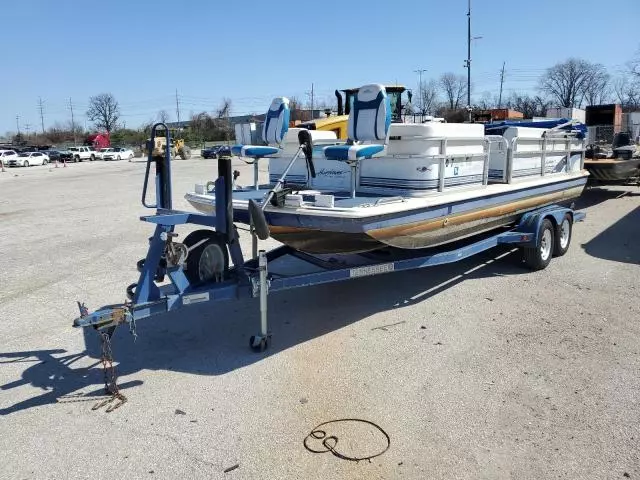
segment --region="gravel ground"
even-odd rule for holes
[[[247,338],[258,330],[258,302],[251,300],[219,304],[213,309],[201,305],[139,323],[136,343],[123,327],[114,336],[114,354],[119,363],[120,384],[129,401],[113,413],[91,409],[102,390],[97,334],[70,328],[80,299],[91,308],[124,300],[124,287],[136,279],[135,262],[145,254],[150,225],[139,221],[144,162],[74,163],[66,168],[36,167],[0,172],[0,244],[3,254],[0,281],[0,423],[1,479],[127,478],[322,479],[332,478],[501,479],[609,479],[640,478],[640,326],[640,246],[640,190],[634,187],[587,191],[579,201],[588,218],[576,226],[570,251],[543,271],[531,273],[521,267],[518,254],[501,248],[451,266],[380,276],[274,294],[270,298],[271,348],[262,355],[249,351]],[[304,437],[319,423],[340,418],[362,418],[379,424],[390,436],[390,450],[370,461],[348,462],[328,453],[312,454],[303,447]],[[326,426],[327,434],[339,437],[338,450],[347,455],[367,455],[385,448],[385,438],[373,427],[354,423]],[[174,208],[188,208],[181,196],[193,183],[214,178],[215,160],[192,160],[174,162]],[[252,178],[247,166],[237,165],[247,183]],[[322,449],[320,440],[311,440],[311,448]]]

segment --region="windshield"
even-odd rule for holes
[[[26,157],[30,156],[30,153],[21,153],[17,156],[22,157]]]

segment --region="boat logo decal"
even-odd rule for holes
[[[423,173],[427,171],[431,171],[431,167],[421,166],[419,167],[417,167],[416,170]]]
[[[317,175],[326,176],[331,176],[335,177],[339,176],[343,176],[348,172],[345,170],[339,170],[322,168],[318,172],[317,170]]]

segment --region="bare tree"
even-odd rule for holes
[[[461,107],[461,103],[467,93],[467,86],[466,79],[463,75],[458,75],[449,72],[442,75],[439,82],[449,108],[452,109],[457,109]]]
[[[506,107],[522,113],[525,118],[532,118],[538,116],[542,117],[546,115],[547,110],[550,106],[550,102],[542,97],[540,96],[532,96],[525,94],[513,93],[506,103]]]
[[[598,105],[606,102],[610,95],[610,77],[603,65],[597,64],[593,66],[584,89],[584,99],[587,105]]]
[[[162,123],[166,123],[169,119],[169,115],[166,110],[161,110],[160,112],[159,110],[157,117],[158,121]]]
[[[604,95],[608,81],[608,76],[602,65],[590,63],[581,59],[572,58],[547,69],[540,81],[540,89],[551,97],[558,106],[571,108],[580,106],[585,98],[586,92],[589,91],[592,98]]]
[[[112,94],[108,93],[103,93],[89,98],[89,107],[86,113],[89,120],[93,121],[97,128],[105,130],[110,133],[112,131],[116,128],[118,119],[120,118],[120,112],[118,103]]]
[[[216,115],[218,119],[224,118],[228,118],[230,115],[231,111],[232,103],[231,99],[227,98],[223,98],[223,99],[220,105],[216,111]]]
[[[640,108],[640,80],[636,80],[632,75],[622,75],[616,79],[613,85],[613,89],[616,101],[626,110]]]
[[[419,112],[423,115],[432,114],[436,106],[438,99],[438,88],[436,81],[432,80],[426,83],[422,83],[420,86],[419,96],[421,112]]]
[[[301,118],[302,112],[302,104],[298,98],[294,96],[289,97],[290,117],[291,121],[304,120]]]
[[[635,77],[639,79],[640,79],[640,47],[636,53],[636,56],[628,63],[629,71],[630,74]]]
[[[476,106],[476,108],[483,110],[487,110],[495,108],[498,108],[498,99],[495,95],[490,92],[484,92],[480,100]]]

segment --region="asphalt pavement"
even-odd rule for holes
[[[519,252],[502,247],[453,265],[384,275],[270,295],[271,348],[254,354],[248,347],[249,336],[258,332],[259,314],[256,300],[197,306],[137,323],[137,340],[121,327],[112,339],[120,385],[128,403],[108,414],[105,409],[92,410],[104,391],[97,332],[71,327],[80,300],[90,308],[125,301],[125,287],[137,279],[136,261],[144,256],[152,227],[138,217],[150,212],[140,205],[144,162],[93,163],[10,169],[0,175],[0,479],[640,479],[640,189],[634,186],[587,190],[577,205],[588,214],[585,221],[576,225],[568,255],[555,259],[546,270],[531,273],[522,264]],[[174,162],[174,208],[189,209],[181,195],[216,176],[216,160],[195,159]],[[309,448],[321,452],[331,445],[343,457],[364,457],[383,453],[370,460],[352,462],[331,453],[312,453],[303,444],[314,426],[338,419],[360,419],[375,423],[332,422],[306,441]],[[240,183],[251,182],[251,168],[239,162]],[[247,253],[251,240],[244,234],[242,241]]]

